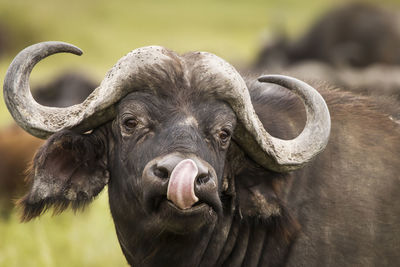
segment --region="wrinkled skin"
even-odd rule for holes
[[[194,155],[210,164],[216,172],[215,183],[222,185],[224,165],[230,137],[220,140],[221,131],[232,132],[236,123],[236,119],[233,112],[226,104],[216,101],[202,101],[201,97],[195,99],[196,103],[175,99],[154,99],[149,106],[151,95],[141,93],[130,95],[122,101],[118,109],[118,116],[112,124],[111,129],[115,144],[113,144],[116,153],[110,157],[111,177],[117,177],[121,179],[111,179],[109,185],[110,205],[114,218],[122,218],[116,226],[118,235],[128,260],[132,256],[131,263],[139,263],[145,260],[151,251],[162,244],[166,246],[170,245],[169,253],[165,252],[151,261],[160,264],[178,260],[182,257],[181,253],[173,253],[173,245],[166,243],[172,238],[180,238],[181,242],[193,247],[193,251],[204,253],[195,248],[199,246],[193,240],[198,239],[211,230],[199,230],[205,228],[212,229],[222,208],[222,204],[218,196],[222,190],[214,197],[206,195],[199,201],[207,203],[205,207],[198,206],[198,210],[192,211],[183,211],[167,202],[166,195],[166,180],[164,188],[151,188],[151,184],[145,184],[143,173],[146,165],[155,158],[173,153],[182,154],[183,158]],[[129,123],[133,119],[137,120],[137,124],[133,129]],[[132,225],[132,220],[139,217],[143,219]],[[211,109],[217,116],[209,116]],[[198,262],[182,262],[191,265]],[[122,197],[110,197],[118,194]],[[123,188],[133,188],[129,191]],[[142,238],[140,233],[146,233]],[[127,209],[122,207],[131,207]]]

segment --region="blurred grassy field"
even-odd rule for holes
[[[38,84],[67,69],[81,69],[99,80],[110,67],[121,57],[134,48],[155,44],[162,45],[179,52],[198,50],[213,52],[235,64],[247,64],[253,60],[261,44],[274,36],[277,28],[285,29],[292,37],[301,34],[318,15],[341,2],[336,0],[313,1],[283,0],[279,1],[253,0],[241,1],[235,0],[213,1],[209,0],[197,1],[178,0],[168,1],[124,1],[94,0],[84,1],[38,0],[34,1],[12,0],[0,0],[0,23],[7,25],[18,39],[14,51],[0,58],[0,78],[2,82],[7,67],[19,49],[36,42],[48,40],[57,40],[69,42],[78,46],[84,50],[84,55],[80,58],[70,55],[56,55],[39,64],[32,74],[31,84]],[[122,266],[127,265],[117,242],[107,202],[107,196],[103,193],[86,212],[75,215],[69,211],[55,218],[47,215],[40,219],[26,224],[19,224],[15,212],[9,221],[0,221],[0,266]],[[5,125],[11,121],[3,101],[0,101],[0,125]],[[389,4],[394,4],[399,0],[385,0]]]
[[[19,49],[36,42],[48,40],[57,40],[73,43],[85,51],[81,58],[71,55],[57,55],[43,61],[33,72],[31,79],[32,84],[38,83],[66,69],[83,68],[90,71],[92,75],[100,80],[108,69],[121,57],[131,50],[142,46],[159,44],[179,52],[200,50],[212,52],[234,62],[242,63],[249,62],[255,55],[261,41],[273,36],[273,28],[279,27],[287,29],[290,34],[300,33],[313,19],[318,14],[333,5],[333,0],[323,1],[307,6],[301,1],[294,0],[270,1],[253,0],[247,1],[214,1],[210,0],[198,1],[173,0],[167,1],[158,0],[148,1],[124,1],[92,0],[84,1],[38,0],[34,1],[20,0],[0,0],[0,22],[4,22],[14,31],[19,33],[16,51],[3,58],[0,63],[0,79],[3,80],[6,68]],[[0,110],[0,123],[9,120],[8,113],[4,112],[4,105],[1,101]]]
[[[0,266],[9,267],[32,266],[32,267],[73,266],[127,266],[125,259],[119,247],[111,217],[108,210],[107,194],[104,192],[86,211],[75,215],[73,212],[69,211],[57,216],[53,216],[49,213],[39,219],[24,224],[18,223],[18,218],[15,212],[9,221],[0,220]]]

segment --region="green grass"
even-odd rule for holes
[[[31,84],[38,84],[66,69],[79,68],[88,72],[100,80],[106,71],[121,57],[131,50],[143,46],[156,44],[165,46],[181,53],[187,51],[200,50],[212,52],[236,64],[247,64],[253,60],[262,42],[273,37],[276,28],[283,28],[293,37],[301,34],[314,19],[318,15],[337,3],[337,0],[313,1],[284,0],[278,1],[256,0],[252,1],[224,0],[217,1],[207,0],[198,1],[178,0],[139,1],[81,0],[39,0],[33,1],[11,0],[0,0],[0,22],[8,24],[19,42],[15,47],[15,51],[0,59],[0,78],[2,82],[7,67],[19,49],[35,42],[50,40],[66,41],[81,47],[85,53],[81,58],[71,55],[58,55],[42,61],[32,73]],[[24,224],[20,224],[15,213],[9,221],[0,221],[0,266],[125,266],[125,261],[117,241],[105,194],[98,198],[86,212],[75,214],[70,211],[55,217],[47,215],[38,220]],[[11,119],[2,100],[0,106],[0,125],[9,123]],[[396,3],[397,0],[386,0],[387,3]]]
[[[77,266],[127,266],[121,251],[116,237],[112,220],[109,212],[106,191],[84,212],[75,214],[70,211],[54,217],[49,213],[36,220],[23,224],[19,223],[18,218],[16,213],[13,214],[9,221],[0,220],[0,266],[9,267],[30,266],[35,267],[66,266],[64,267]]]

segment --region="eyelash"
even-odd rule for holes
[[[136,128],[139,123],[139,121],[135,118],[128,118],[123,121],[123,126],[128,130],[132,130]]]
[[[230,132],[224,129],[223,128],[220,132],[219,130],[218,136],[222,143],[224,143],[224,144],[228,142],[230,138],[231,135]]]
[[[217,140],[222,148],[224,149],[227,148],[227,144],[228,145],[231,138],[231,131],[223,128],[224,129],[219,130],[216,135]]]

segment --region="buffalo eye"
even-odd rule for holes
[[[221,145],[226,145],[230,139],[231,135],[230,131],[224,129],[218,132],[218,137],[220,141],[223,144]]]
[[[135,129],[138,124],[138,120],[134,118],[130,118],[123,121],[123,123],[124,127],[128,130],[132,130]]]

